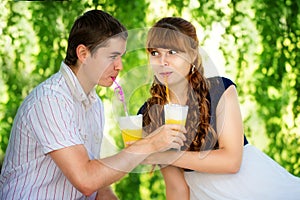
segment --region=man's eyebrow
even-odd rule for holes
[[[121,55],[121,53],[119,52],[112,52],[109,54],[114,55]]]
[[[122,56],[126,54],[126,50],[123,54],[120,52],[114,51],[116,52],[112,52],[109,54],[117,56],[120,55]]]

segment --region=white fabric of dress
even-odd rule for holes
[[[202,173],[194,171],[184,173],[185,178],[190,188],[190,199],[193,200],[265,200],[300,200],[300,178],[293,175],[257,148],[250,144],[244,145],[243,157],[240,170],[235,174],[216,174]]]
[[[245,144],[243,151],[243,158],[239,172],[234,174],[216,174],[204,173],[193,171],[185,171],[184,174],[186,181],[190,188],[190,200],[300,200],[300,178],[293,175],[263,152],[251,144]],[[216,106],[221,95],[232,83],[225,78],[222,79],[218,78],[220,74],[210,57],[203,48],[198,48],[203,60],[203,64],[205,71],[205,75],[213,85],[211,92],[212,102],[212,107]],[[224,81],[224,85],[218,83],[222,83]],[[216,113],[212,113],[213,116]]]

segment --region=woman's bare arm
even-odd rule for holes
[[[169,200],[179,200],[177,199],[184,200],[189,200],[189,188],[186,182],[183,174],[183,170],[173,166],[168,166],[161,169],[162,175],[163,175],[166,187],[166,199]]]
[[[145,163],[154,164],[171,164],[178,167],[191,169],[197,171],[211,173],[236,173],[239,169],[241,164],[243,148],[243,127],[241,114],[238,100],[236,90],[234,86],[230,86],[223,94],[217,108],[217,129],[219,145],[220,148],[216,150],[197,152],[183,152],[169,151],[152,155],[146,159]]]

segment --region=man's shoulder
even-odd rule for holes
[[[70,99],[71,101],[71,94],[65,82],[65,81],[59,73],[56,73],[44,81],[42,82],[33,89],[24,100],[24,103],[31,105],[35,104],[37,102],[48,100],[52,98],[59,99],[66,99],[64,100]]]

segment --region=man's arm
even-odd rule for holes
[[[147,137],[134,143],[117,154],[109,157],[98,160],[90,160],[87,151],[83,145],[75,145],[48,153],[71,183],[82,193],[87,196],[88,196],[101,188],[104,188],[117,181],[141,163],[145,158],[153,153],[164,151],[171,148],[180,148],[183,144],[185,137],[183,134],[185,131],[184,127],[177,125],[165,125],[160,128]]]

